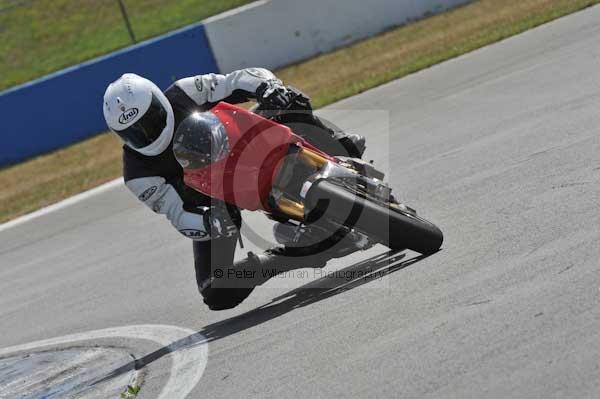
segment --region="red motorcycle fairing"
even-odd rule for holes
[[[291,144],[303,142],[302,138],[292,133],[290,128],[262,117],[239,107],[227,103],[221,102],[211,110],[225,126],[228,138],[230,150],[228,156],[204,168],[184,170],[184,181],[187,185],[200,192],[213,198],[219,199],[243,209],[254,211],[261,210],[269,211],[268,200],[272,187],[272,183]],[[302,145],[313,147],[305,142]]]

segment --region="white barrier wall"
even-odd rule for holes
[[[427,15],[440,12],[452,7],[467,3],[472,0],[262,0],[208,19],[204,21],[205,29],[220,71],[224,73],[246,67],[262,66],[272,69],[293,63],[374,35],[392,27],[400,25]]]

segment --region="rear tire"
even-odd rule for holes
[[[366,234],[378,242],[387,246],[391,249],[398,250],[407,248],[423,254],[428,254],[438,251],[443,241],[443,234],[438,227],[424,219],[403,212],[399,209],[392,209],[376,202],[360,197],[343,187],[326,180],[319,180],[312,185],[306,196],[305,203],[310,211],[308,219],[313,220],[320,218],[325,218],[358,230]]]

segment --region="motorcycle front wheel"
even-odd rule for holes
[[[312,185],[305,198],[305,204],[310,211],[309,219],[324,218],[357,230],[367,235],[374,240],[394,250],[409,249],[424,254],[430,254],[439,250],[443,241],[443,234],[439,228],[432,223],[418,216],[403,211],[399,208],[379,203],[368,198],[364,198],[344,187],[325,180],[319,180]]]

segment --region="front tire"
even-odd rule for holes
[[[358,230],[391,249],[398,250],[407,248],[423,254],[428,254],[438,251],[443,241],[443,234],[438,227],[422,218],[402,212],[399,208],[392,208],[361,197],[343,187],[326,180],[319,180],[312,185],[306,196],[305,203],[310,211],[308,219],[325,218]]]

